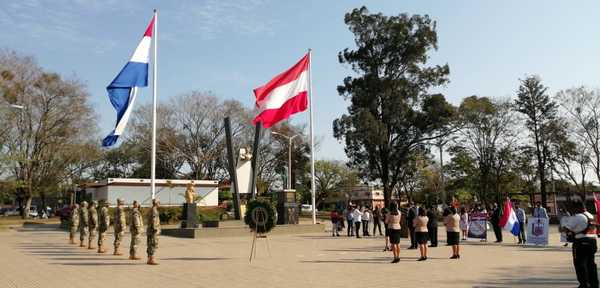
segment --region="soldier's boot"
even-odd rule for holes
[[[114,251],[113,255],[118,256],[120,256],[124,254],[120,252],[118,247],[117,246],[114,250]]]
[[[93,246],[93,242],[91,239],[88,243],[88,248],[89,250],[93,250],[97,248]]]
[[[158,265],[160,264],[155,261],[155,257],[153,256],[149,256],[148,259],[147,264],[150,265]]]
[[[129,259],[130,260],[141,260],[141,258],[136,256],[135,254],[130,254]]]
[[[79,246],[83,248],[87,247],[86,246],[84,243],[84,241],[80,241],[80,245]]]
[[[70,244],[76,244],[75,240],[74,242],[74,237],[72,236],[70,236],[69,241]]]
[[[97,253],[106,253],[106,250],[102,248],[104,247],[101,245],[99,245],[98,248]]]

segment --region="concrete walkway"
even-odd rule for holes
[[[461,260],[449,260],[450,248],[445,246],[430,249],[430,260],[417,263],[418,250],[406,250],[408,240],[402,239],[401,263],[390,265],[391,256],[390,252],[382,252],[384,238],[378,237],[360,239],[343,237],[333,238],[327,233],[320,234],[271,236],[268,240],[259,239],[256,259],[250,264],[248,259],[252,236],[212,239],[182,239],[161,236],[158,256],[161,266],[147,266],[144,261],[129,261],[126,256],[103,255],[67,244],[67,234],[60,231],[41,231],[33,229],[0,231],[0,287],[39,288],[58,287],[178,287],[344,287],[576,287],[575,275],[571,262],[570,248],[560,247],[557,234],[551,234],[551,246],[542,248],[522,247],[513,244],[513,237],[505,233],[506,243],[500,245],[470,241],[461,246]],[[128,250],[129,235],[126,236],[125,250]],[[145,240],[141,248],[145,253]]]

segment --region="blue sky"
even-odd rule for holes
[[[252,89],[262,84],[297,61],[309,48],[313,48],[313,77],[316,135],[322,143],[316,157],[323,159],[345,159],[343,148],[332,136],[332,121],[346,111],[347,104],[335,89],[351,71],[337,62],[337,53],[347,47],[353,47],[353,37],[343,22],[344,13],[365,4],[371,12],[381,12],[388,15],[402,13],[427,14],[437,21],[439,50],[431,54],[431,64],[449,64],[451,71],[449,85],[438,89],[454,104],[471,95],[513,97],[518,86],[518,79],[528,74],[539,74],[552,93],[581,84],[598,88],[600,60],[600,1],[435,1],[413,0],[368,1],[196,0],[169,1],[69,0],[9,0],[0,2],[0,25],[4,28],[0,36],[0,45],[35,57],[44,68],[69,76],[74,75],[86,83],[92,96],[90,101],[99,115],[100,138],[110,132],[116,118],[104,89],[127,61],[141,37],[155,7],[159,9],[159,99],[164,100],[171,96],[193,90],[211,91],[223,99],[235,98],[250,107],[253,103]],[[140,102],[150,102],[151,89],[143,89]],[[307,112],[293,117],[296,123],[307,122]]]

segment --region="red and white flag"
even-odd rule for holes
[[[306,110],[308,105],[309,74],[310,54],[306,54],[301,60],[288,70],[278,75],[263,86],[254,89],[256,100],[256,106],[258,109],[258,114],[252,122],[255,126],[258,122],[262,122],[263,128],[268,128],[278,123],[279,121],[287,119],[292,115]]]

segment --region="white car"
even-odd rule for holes
[[[312,212],[313,208],[312,210],[312,205],[308,204],[302,204],[301,207],[301,212]],[[316,213],[319,210],[315,210]]]
[[[29,216],[33,218],[37,218],[39,215],[37,209],[37,207],[36,206],[32,206],[30,207]]]

